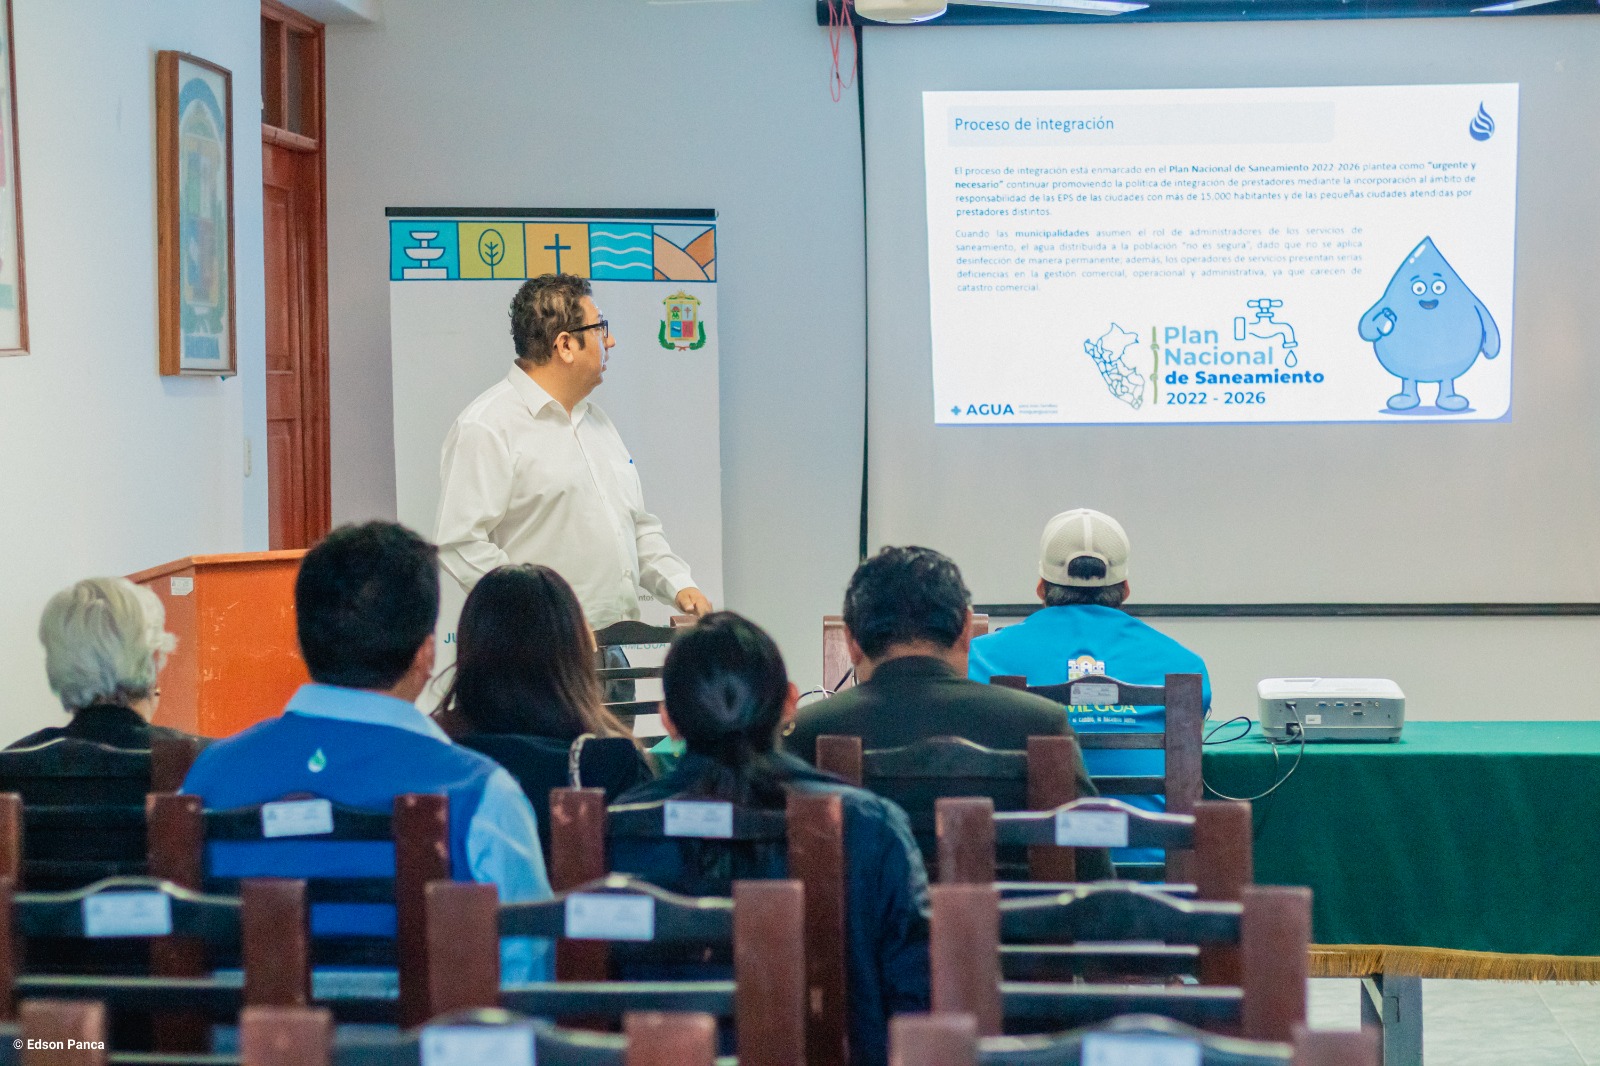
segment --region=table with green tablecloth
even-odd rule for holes
[[[1317,969],[1325,975],[1402,970],[1423,976],[1600,979],[1600,722],[1422,722],[1407,723],[1398,742],[1305,744],[1303,759],[1279,789],[1253,803],[1255,875],[1259,883],[1310,885],[1314,893],[1313,940],[1329,948]],[[1209,787],[1230,796],[1249,797],[1265,791],[1295,764],[1300,745],[1272,747],[1255,730],[1241,741],[1206,747],[1203,772]]]

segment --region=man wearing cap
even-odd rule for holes
[[[1204,662],[1195,653],[1122,610],[1130,591],[1128,576],[1129,540],[1120,524],[1102,512],[1081,508],[1057,514],[1047,523],[1041,541],[1037,596],[1045,605],[1025,620],[971,641],[968,676],[985,683],[994,675],[1024,675],[1031,686],[1056,685],[1095,673],[1136,685],[1162,685],[1167,673],[1200,673],[1203,705],[1209,713],[1211,692]],[[1108,706],[1069,706],[1068,719],[1076,732],[1160,732],[1164,727],[1163,707]],[[1091,776],[1157,776],[1164,772],[1164,753],[1152,750],[1090,750],[1083,753]],[[1160,855],[1123,849],[1112,853],[1117,862],[1153,861]],[[1158,811],[1163,806],[1157,797],[1119,797],[1137,806]]]

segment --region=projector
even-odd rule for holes
[[[1305,741],[1390,741],[1399,739],[1404,719],[1404,694],[1395,682],[1385,679],[1360,678],[1269,678],[1258,682],[1259,715],[1263,734],[1275,740],[1294,739],[1303,734]]]

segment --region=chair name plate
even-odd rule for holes
[[[332,804],[328,799],[308,799],[304,800],[270,802],[262,805],[261,812],[263,838],[295,837],[331,834],[334,830]]]
[[[82,902],[82,916],[84,935],[91,938],[169,936],[172,932],[171,900],[163,892],[105,892],[86,897]]]
[[[716,801],[680,801],[668,800],[664,807],[663,828],[665,835],[675,837],[711,838],[730,839],[733,835],[733,808],[731,803]]]
[[[650,941],[654,939],[655,901],[650,896],[610,894],[578,893],[565,897],[565,936],[570,939],[613,941]]]
[[[1105,706],[1117,704],[1119,692],[1117,684],[1083,682],[1071,684],[1069,692],[1070,703],[1074,706]]]
[[[532,1027],[524,1025],[502,1026],[458,1026],[442,1025],[425,1027],[422,1032],[419,1047],[420,1066],[480,1066],[489,1062],[499,1066],[535,1066],[534,1035]]]
[[[1090,1033],[1085,1035],[1082,1048],[1082,1066],[1201,1066],[1202,1050],[1198,1042],[1165,1036],[1126,1034]]]
[[[1057,846],[1090,847],[1127,847],[1129,833],[1129,816],[1124,811],[1060,810],[1056,814],[1055,836]]]

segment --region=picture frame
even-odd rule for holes
[[[231,71],[187,53],[163,50],[156,55],[156,148],[159,370],[162,376],[229,376],[237,373]]]
[[[12,0],[0,0],[4,15],[0,19],[0,49],[3,53],[4,78],[0,85],[4,98],[0,104],[0,183],[0,356],[26,355],[29,350],[21,199]]]

